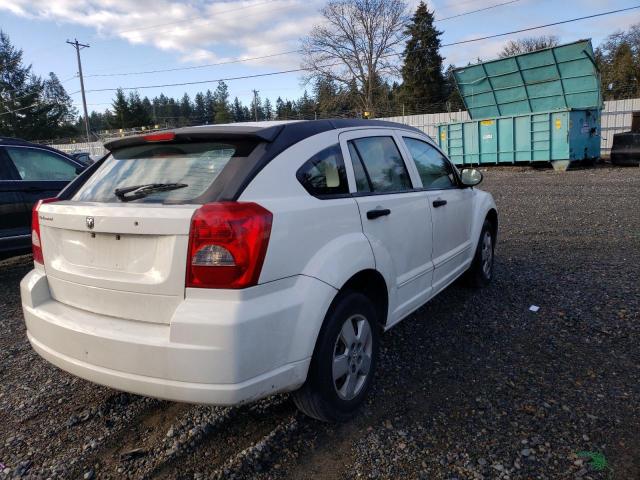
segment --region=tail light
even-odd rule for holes
[[[191,220],[186,281],[186,287],[207,288],[221,288],[240,289],[257,284],[266,253],[271,231],[272,213],[255,203],[231,202],[218,202],[204,205],[195,212]]]
[[[44,265],[44,262],[42,250],[42,244],[38,212],[39,207],[43,204],[55,202],[59,200],[58,198],[48,198],[39,200],[34,206],[32,210],[31,232],[32,238],[32,249],[34,262]]]

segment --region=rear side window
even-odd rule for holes
[[[410,178],[404,162],[396,144],[392,137],[379,136],[375,137],[366,137],[349,141],[352,158],[355,152],[356,157],[353,161],[355,174],[359,192],[398,192],[412,189]],[[363,174],[366,178],[368,184],[364,183]]]
[[[76,176],[76,166],[70,162],[55,154],[47,151],[33,148],[23,147],[6,147],[6,151],[11,162],[17,171],[21,179],[27,181],[68,181],[72,179]]]
[[[72,199],[78,201],[121,202],[115,194],[115,190],[141,185],[174,183],[186,184],[186,187],[168,191],[155,192],[133,202],[146,203],[187,203],[195,200],[207,191],[226,165],[235,157],[247,157],[255,145],[240,145],[236,143],[228,143],[206,142],[207,143],[186,143],[148,144],[123,148],[113,152],[77,192]]]
[[[310,194],[321,198],[323,197],[348,194],[349,192],[343,156],[339,145],[335,144],[319,152],[302,165],[295,175],[302,185]]]

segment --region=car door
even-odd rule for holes
[[[9,164],[9,160],[1,146],[0,148],[0,252],[23,248],[28,248],[30,244],[30,233],[29,226],[24,227],[23,209],[24,207],[20,190],[20,183],[14,170]]]
[[[402,139],[407,152],[414,162],[424,190],[427,194],[431,211],[433,227],[433,254],[432,259],[434,267],[433,282],[434,293],[447,286],[467,268],[472,256],[471,225],[474,189],[460,187],[455,169],[443,153],[434,145],[417,135],[402,133]]]
[[[363,230],[371,245],[375,258],[377,270],[382,273],[389,287],[389,325],[393,324],[421,305],[428,299],[431,287],[432,273],[431,251],[432,247],[431,220],[425,192],[413,188],[417,173],[409,167],[398,146],[399,139],[393,130],[372,129],[344,132],[339,136],[344,157],[350,159],[347,173],[350,178],[350,187],[359,209]]]
[[[38,200],[44,198],[54,197],[84,168],[81,164],[74,162],[67,158],[47,150],[28,146],[5,146],[4,151],[9,165],[18,181],[22,204],[20,211],[21,219],[21,227],[26,233],[30,234],[31,209]]]

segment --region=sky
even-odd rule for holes
[[[199,91],[215,90],[216,80],[300,68],[300,55],[291,51],[299,50],[299,40],[323,20],[319,13],[326,0],[231,0],[227,1],[123,0],[0,0],[0,30],[8,34],[13,44],[23,50],[25,63],[31,64],[34,73],[45,76],[50,72],[57,73],[81,113],[81,100],[75,51],[65,40],[76,40],[91,46],[81,51],[88,110],[103,111],[110,106],[115,92],[95,90],[123,87],[135,87],[186,82],[205,82],[197,85],[139,89],[141,96],[155,97],[161,93],[178,98],[186,92],[192,97]],[[502,3],[509,0],[436,0],[428,2],[435,15],[443,44],[639,5],[639,0],[520,0],[484,11],[449,19],[447,17]],[[477,59],[493,59],[508,40],[528,35],[557,35],[562,43],[590,37],[595,47],[610,34],[640,21],[640,9],[608,16],[546,28],[523,34],[442,48],[445,64],[464,65]],[[253,89],[258,89],[262,98],[298,98],[306,87],[299,72],[258,78],[227,81],[231,97],[236,96],[246,104],[250,102]],[[269,55],[265,59],[240,62],[235,60]],[[408,0],[409,8],[414,11],[418,1]],[[186,70],[156,72],[184,67],[194,67]]]

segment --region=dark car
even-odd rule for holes
[[[0,137],[0,257],[29,250],[31,243],[31,208],[40,199],[55,196],[87,166],[64,153],[53,148],[21,140]]]

